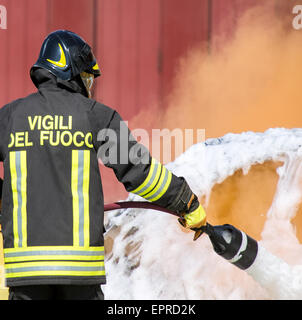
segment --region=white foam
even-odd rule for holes
[[[290,221],[296,214],[297,207],[301,200],[302,157],[301,153],[302,129],[285,129],[279,128],[260,133],[248,132],[240,134],[228,134],[222,138],[208,140],[204,143],[195,145],[167,166],[175,175],[184,176],[197,196],[205,195],[209,201],[212,187],[233,174],[237,170],[242,168],[246,174],[252,165],[262,163],[269,160],[285,162],[283,166],[278,168],[279,180],[276,193],[263,230],[259,253],[254,264],[245,272],[232,265],[214,252],[208,237],[203,237],[196,242],[192,242],[192,233],[187,234],[181,231],[175,217],[150,210],[124,210],[112,212],[107,214],[108,228],[115,226],[120,227],[120,232],[115,239],[112,254],[106,257],[107,283],[103,288],[106,299],[298,299],[302,298],[302,246],[298,241],[293,227]],[[130,195],[129,200],[143,200],[136,196]]]

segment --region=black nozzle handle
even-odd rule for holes
[[[208,223],[206,225],[202,227],[203,232],[207,234],[209,237],[212,243],[214,249],[216,253],[220,255],[224,255],[228,246],[228,244],[223,236],[224,226],[222,229],[222,226],[214,226]]]

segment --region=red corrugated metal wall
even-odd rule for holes
[[[0,105],[27,94],[34,90],[28,75],[29,68],[36,59],[42,42],[47,33],[56,29],[63,28],[72,30],[80,34],[93,46],[103,71],[103,77],[98,80],[95,97],[100,100],[118,109],[125,118],[130,118],[142,108],[149,106],[153,102],[160,103],[165,95],[169,93],[171,80],[175,72],[175,66],[179,58],[186,53],[188,49],[203,43],[206,47],[213,44],[208,41],[216,34],[232,34],[236,23],[236,18],[241,15],[244,10],[254,4],[255,0],[143,0],[0,0],[1,4],[6,6],[8,13],[8,30],[0,30],[0,66],[1,70],[0,81],[1,90],[0,97]],[[279,0],[268,0],[278,9],[291,11],[289,3]]]
[[[204,45],[205,50],[215,46],[214,35],[220,34],[231,35],[236,25],[236,19],[246,9],[254,4],[255,0],[107,0],[0,0],[0,4],[6,6],[8,14],[8,30],[0,30],[0,55],[0,105],[28,94],[35,90],[29,77],[29,69],[37,58],[41,44],[46,35],[53,30],[65,28],[81,34],[93,47],[103,73],[102,77],[97,80],[94,97],[98,100],[118,110],[125,120],[129,120],[142,109],[163,104],[164,98],[170,91],[171,85],[178,59],[191,48],[197,45]],[[278,12],[291,12],[291,5],[281,0],[269,0]]]

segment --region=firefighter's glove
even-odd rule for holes
[[[195,233],[194,237],[194,241],[198,239],[202,234],[203,233],[202,228],[206,223],[206,214],[204,208],[200,205],[196,196],[194,194],[193,199],[193,200],[189,202],[188,208],[185,213],[180,214],[180,218],[178,220],[181,225],[186,228],[189,229],[193,230]]]

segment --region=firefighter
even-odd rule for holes
[[[106,165],[113,169],[118,180],[125,186],[126,190],[140,196],[153,203],[169,209],[179,214],[179,222],[186,228],[194,230],[196,239],[201,233],[201,228],[206,222],[206,213],[183,177],[177,177],[151,156],[149,152],[133,138],[127,126],[116,111],[91,99],[91,91],[94,80],[101,75],[99,66],[90,46],[78,35],[70,31],[58,30],[48,35],[43,44],[37,61],[30,70],[30,76],[38,91],[24,98],[11,102],[0,109],[0,161],[4,161],[4,175],[2,205],[2,227],[4,243],[4,256],[6,284],[9,288],[9,300],[38,299],[100,300],[104,298],[101,287],[105,282],[103,224],[104,206],[101,180],[98,163],[97,154],[104,157],[114,150]],[[102,139],[99,132],[115,132],[117,137]],[[124,146],[120,133],[126,129],[127,149],[123,151],[120,145]],[[109,142],[111,148],[105,152],[98,152]]]

